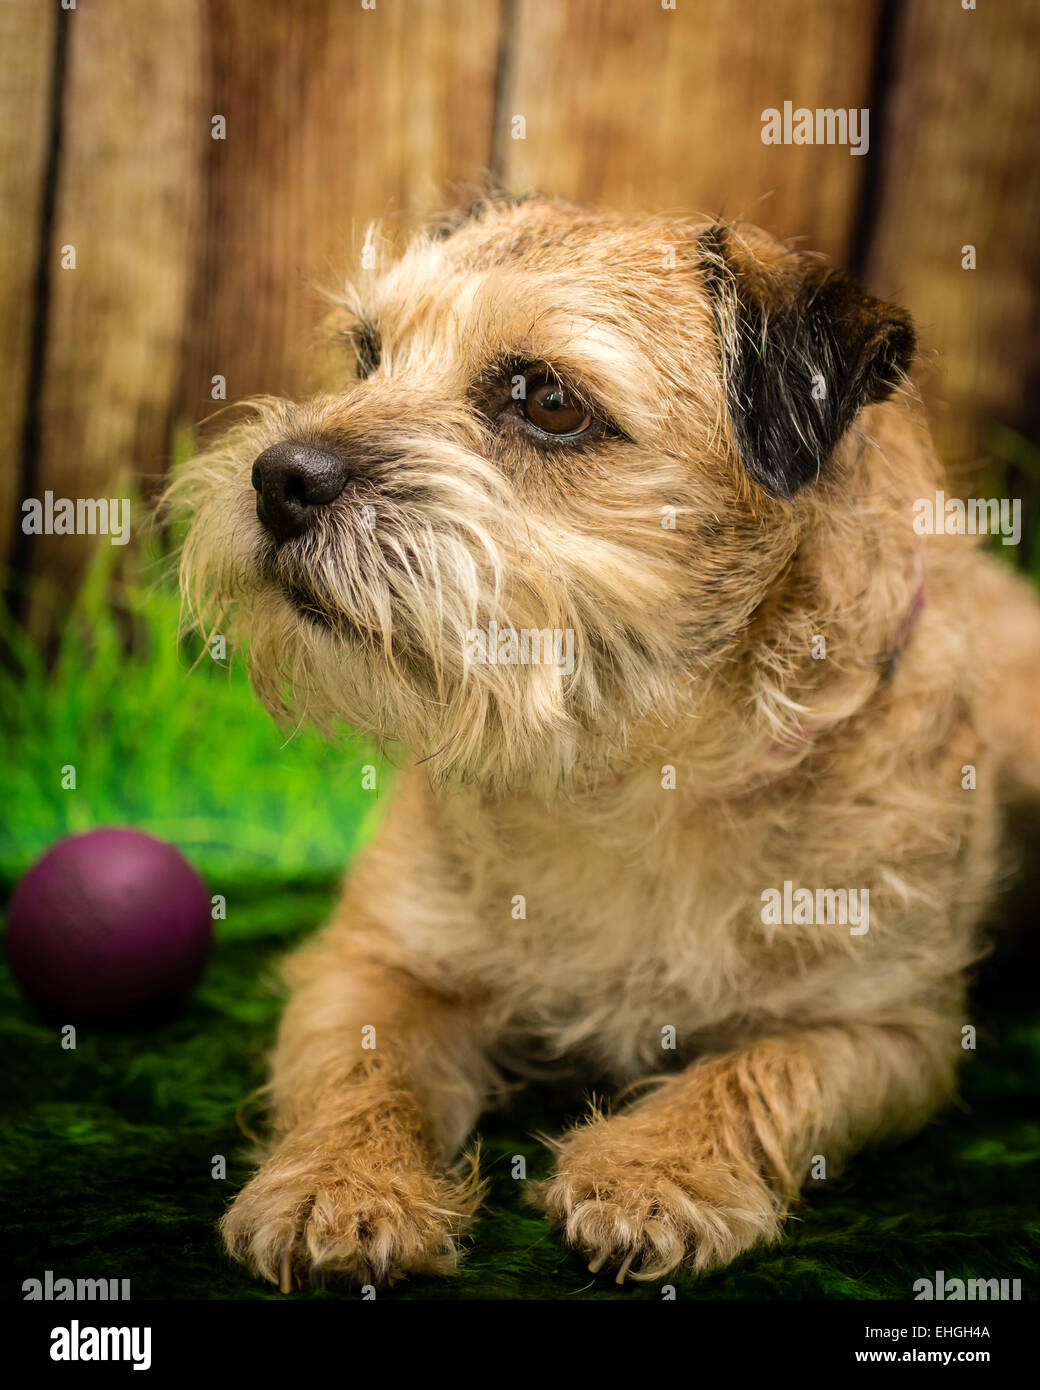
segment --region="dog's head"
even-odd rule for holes
[[[301,404],[263,401],[212,450],[187,467],[173,491],[192,516],[182,561],[185,593],[205,622],[247,642],[253,679],[271,708],[330,727],[343,722],[404,744],[436,773],[489,781],[561,780],[577,765],[601,764],[620,753],[631,728],[650,717],[668,721],[726,664],[799,543],[807,513],[851,466],[845,441],[860,410],[893,391],[914,350],[909,320],[809,257],[791,252],[750,228],[657,219],[635,221],[536,198],[487,202],[416,240],[393,266],[371,273],[340,304],[341,379],[332,392]]]

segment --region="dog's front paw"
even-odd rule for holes
[[[407,1162],[395,1162],[346,1143],[336,1144],[302,1135],[286,1139],[241,1191],[222,1220],[220,1230],[230,1253],[286,1292],[307,1276],[319,1283],[327,1272],[361,1283],[385,1284],[408,1274],[449,1272],[458,1260],[458,1237],[475,1203],[474,1186]]]
[[[705,1145],[702,1153],[683,1153],[652,1134],[640,1135],[622,1118],[598,1121],[576,1132],[560,1145],[557,1173],[541,1186],[540,1196],[558,1234],[590,1260],[590,1272],[617,1270],[617,1282],[658,1279],[679,1268],[698,1270],[726,1263],[757,1243],[778,1239],[783,1215],[783,1205],[765,1181],[752,1171],[740,1177]]]

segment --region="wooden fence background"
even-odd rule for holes
[[[402,231],[445,202],[447,185],[491,171],[503,185],[648,210],[680,208],[739,215],[829,254],[914,311],[924,345],[937,354],[920,377],[949,457],[977,461],[989,421],[1038,437],[1040,1],[1028,0],[866,0],[673,0],[526,0],[40,0],[0,0],[0,544],[17,572],[47,575],[69,591],[96,540],[22,536],[22,497],[109,495],[114,476],[133,474],[147,492],[168,469],[174,433],[211,413],[210,378],[225,375],[230,399],[254,392],[295,393],[307,389],[309,339],[318,301],[311,285],[347,269],[369,218],[388,216]],[[844,147],[763,145],[762,111],[788,101],[804,107],[870,107],[870,154],[856,158]],[[962,245],[976,246],[977,270],[962,269]],[[511,120],[524,114],[527,138],[513,139]],[[226,139],[212,139],[213,116],[226,118]],[[75,247],[76,269],[62,269],[62,247]]]

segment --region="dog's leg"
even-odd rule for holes
[[[953,1020],[918,1018],[904,1027],[860,1025],[822,1027],[756,1041],[738,1051],[698,1062],[627,1110],[607,1118],[595,1114],[560,1143],[557,1171],[540,1192],[551,1218],[570,1243],[591,1260],[590,1269],[619,1268],[618,1278],[656,1279],[679,1266],[694,1270],[725,1263],[761,1240],[773,1240],[819,1154],[832,1177],[845,1157],[867,1142],[913,1132],[952,1093],[958,1035]]]
[[[226,1213],[220,1229],[232,1254],[286,1290],[307,1271],[317,1279],[327,1270],[373,1284],[412,1272],[443,1272],[454,1264],[459,1233],[479,1201],[475,1166],[466,1177],[451,1174],[446,1167],[469,1133],[495,1077],[481,1049],[475,1017],[464,1004],[435,992],[400,968],[376,957],[359,936],[335,927],[292,957],[286,971],[293,991],[280,1028],[271,1081],[274,1104],[274,1141],[270,1155]]]

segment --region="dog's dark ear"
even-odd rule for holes
[[[719,331],[728,406],[735,439],[747,472],[772,495],[790,499],[804,484],[820,475],[840,439],[862,407],[889,397],[913,359],[916,340],[911,320],[904,310],[871,297],[847,277],[811,257],[762,240],[761,254],[736,230],[718,223],[699,237],[700,260]]]

